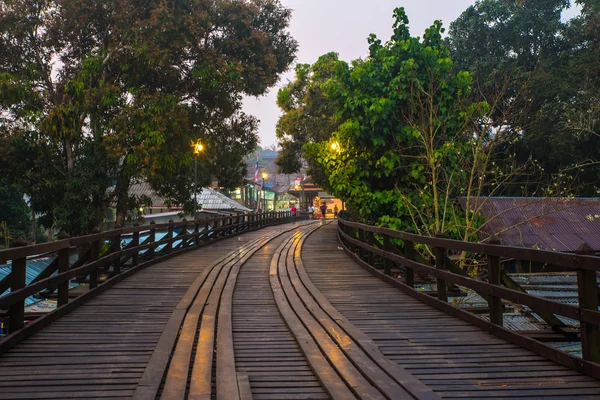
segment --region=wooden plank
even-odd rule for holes
[[[544,377],[556,377],[561,378],[564,395],[568,397],[574,393],[593,396],[595,390],[600,391],[600,383],[492,335],[480,329],[428,305],[438,301],[426,295],[411,297],[404,293],[413,290],[407,286],[361,264],[357,258],[352,258],[345,252],[335,250],[338,243],[334,226],[326,226],[312,234],[305,242],[304,248],[311,250],[302,252],[303,265],[310,279],[337,311],[373,339],[384,355],[398,363],[424,383],[432,384],[432,389],[444,398],[467,397],[471,398],[512,396],[522,398],[539,398],[550,395],[550,389],[543,389],[553,383]],[[511,392],[510,385],[513,379],[522,378],[535,382],[537,376],[541,377],[539,385],[527,390],[520,388]],[[478,384],[478,380],[491,380],[494,386],[486,388]],[[464,391],[453,391],[450,386],[464,384]],[[579,392],[581,384],[590,392]],[[452,306],[446,305],[449,311],[455,313]]]
[[[304,303],[310,308],[311,298],[315,298],[319,308],[327,315],[330,325],[329,334],[337,340],[340,331],[345,333],[349,339],[353,341],[376,363],[378,367],[386,371],[398,383],[411,394],[420,399],[440,399],[433,391],[423,384],[411,374],[384,356],[379,350],[375,342],[359,329],[355,326],[336,309],[332,305],[323,294],[316,287],[309,277],[304,266],[301,255],[306,238],[302,238],[299,244],[299,248],[294,255],[294,268],[288,263],[288,270],[290,274],[297,274],[297,279],[294,280],[294,286],[298,289],[307,291],[303,298]],[[376,322],[379,327],[381,322],[380,320]]]
[[[253,397],[250,385],[249,378],[247,373],[238,373],[237,376],[238,389],[240,394],[240,400],[253,400]]]
[[[288,243],[284,242],[277,250],[270,264],[269,275],[271,287],[277,307],[287,325],[293,333],[297,341],[313,370],[317,375],[319,379],[330,396],[335,399],[348,399],[353,398],[353,394],[336,372],[327,361],[316,342],[296,315],[293,309],[286,299],[278,273],[279,259]]]

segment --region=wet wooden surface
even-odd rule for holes
[[[178,303],[190,286],[202,271],[225,254],[277,227],[271,227],[218,242],[149,267],[127,279],[45,328],[0,357],[0,399],[130,398],[133,394]]]
[[[337,310],[357,327],[374,340],[385,356],[399,364],[444,398],[486,398],[561,399],[572,398],[585,399],[600,398],[600,382],[575,372],[494,336],[422,303],[383,282],[360,267],[343,251],[338,249],[338,242],[335,225],[331,224],[313,233],[306,241],[302,251],[302,260],[311,280]]]
[[[233,331],[234,349],[237,371],[247,374],[254,399],[325,399],[329,398],[307,361],[300,347],[278,311],[269,282],[269,266],[276,249],[289,236],[287,235],[271,242],[249,260],[240,271],[233,298]]]
[[[600,383],[504,341],[411,298],[365,271],[338,247],[335,223],[316,229],[319,225],[299,223],[272,227],[224,240],[146,268],[55,322],[0,357],[0,399],[137,398],[245,400],[256,399],[354,399],[518,398],[535,399],[600,398]]]

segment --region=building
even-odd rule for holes
[[[485,220],[480,228],[479,237],[482,241],[495,235],[505,245],[566,252],[574,252],[585,242],[597,252],[600,252],[600,199],[594,198],[539,198],[517,197],[480,197],[470,199],[468,209],[481,215]],[[463,196],[456,199],[463,210],[467,211],[467,200]]]

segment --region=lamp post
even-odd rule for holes
[[[204,147],[201,142],[199,138],[196,142],[192,142],[192,146],[194,154],[195,159],[194,180],[194,219],[198,218],[197,217],[197,167],[198,155],[203,151]]]
[[[266,171],[263,171],[261,175],[262,179],[262,185],[263,205],[263,212],[265,212],[267,208],[266,199],[266,194],[264,188],[265,180],[267,179],[268,175]]]

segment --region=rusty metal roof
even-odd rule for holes
[[[469,209],[482,215],[486,221],[482,226],[479,236],[482,240],[495,235],[505,244],[513,246],[526,247],[567,252],[572,252],[585,242],[597,251],[600,251],[600,199],[594,198],[535,198],[513,197],[482,197],[469,200]],[[458,201],[464,211],[467,207],[467,199],[459,196]]]

